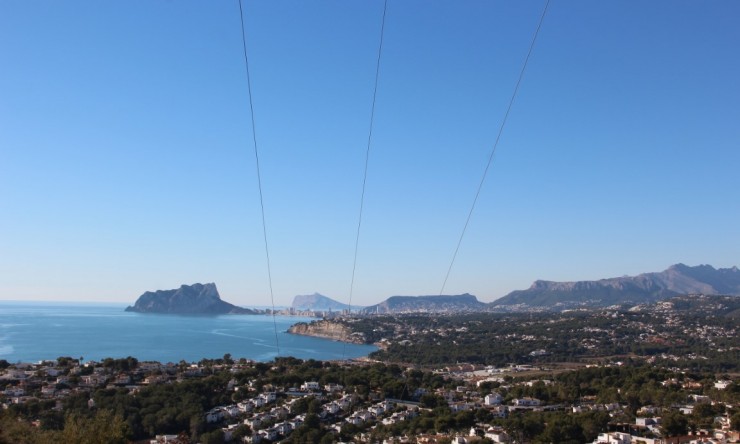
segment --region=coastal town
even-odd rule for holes
[[[8,415],[27,421],[29,430],[54,429],[54,423],[70,413],[92,417],[106,409],[120,415],[120,406],[140,402],[140,411],[118,422],[124,432],[110,430],[113,436],[124,436],[120,442],[176,443],[256,442],[511,443],[540,442],[546,433],[564,433],[553,429],[575,417],[582,423],[574,442],[612,443],[681,444],[739,442],[737,404],[739,391],[733,380],[669,370],[658,371],[644,366],[630,367],[623,362],[603,366],[539,367],[513,364],[502,368],[468,364],[447,366],[430,371],[412,370],[365,360],[329,363],[283,358],[271,363],[258,363],[226,356],[222,359],[175,363],[139,362],[133,358],[109,359],[99,362],[68,358],[36,363],[1,363],[0,396],[6,428]],[[177,394],[169,391],[173,404],[164,399],[146,417],[146,399],[159,391],[180,386],[197,393],[207,387],[207,403],[200,402],[185,422],[155,418],[168,408],[185,409]],[[626,385],[599,390],[591,386],[597,375]],[[581,393],[573,395],[573,377]]]
[[[0,1],[0,210],[0,444],[740,444],[740,199],[740,113],[739,0],[622,2],[566,1],[146,1]]]
[[[92,359],[66,356],[35,362],[0,362],[0,443],[200,443],[204,444],[273,442],[470,443],[722,444],[740,442],[740,383],[740,340],[737,335],[739,301],[734,297],[691,295],[638,305],[533,313],[407,313],[366,316],[343,316],[294,324],[287,332],[352,343],[375,344],[379,350],[361,359],[320,360],[277,357],[263,363],[226,353],[222,358],[172,362],[140,361],[136,357]]]
[[[722,444],[740,442],[740,388],[737,377],[740,366],[736,311],[740,302],[731,297],[696,295],[634,306],[535,313],[410,313],[356,317],[347,315],[293,325],[288,332],[347,342],[377,344],[378,350],[366,358],[329,361],[278,357],[264,363],[226,354],[222,358],[172,362],[140,361],[133,357],[92,360],[70,356],[36,362],[0,362],[0,443],[93,442],[124,443],[255,443],[259,442],[484,443]],[[84,441],[85,436],[105,436],[102,440]]]
[[[626,356],[649,364],[697,370],[740,371],[740,340],[737,336],[737,318],[733,315],[740,306],[740,302],[733,296],[682,296],[659,302],[631,306],[532,313],[449,313],[442,315],[431,313],[408,313],[327,319],[295,324],[289,332],[355,343],[375,344],[380,350],[370,354],[370,358],[386,362],[412,362],[430,366],[437,366],[458,362],[487,365],[504,366],[512,362],[524,364],[541,364],[563,362],[607,363],[623,360]]]

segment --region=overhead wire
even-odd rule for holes
[[[272,316],[275,338],[276,351],[278,357],[280,354],[280,350],[276,319],[276,312],[275,308],[269,249],[267,231],[261,175],[257,139],[254,113],[253,98],[248,56],[246,36],[242,0],[238,0],[243,50],[243,55],[246,73],[249,107],[251,119],[253,149],[255,158],[261,215],[263,236],[266,257],[267,271],[271,303],[272,311]]]
[[[520,71],[505,113],[499,128],[480,181],[450,262],[439,295],[443,294],[461,245],[475,209],[509,116],[516,98],[531,55],[548,9],[550,0],[546,0],[544,7]],[[252,138],[256,167],[264,242],[274,330],[277,353],[280,354],[279,341],[275,313],[274,296],[264,204],[264,198],[261,177],[252,92],[242,0],[238,0],[239,8],[244,60],[245,66],[252,131]],[[358,219],[354,248],[353,261],[348,304],[348,312],[351,314],[360,238],[364,208],[364,203],[367,185],[368,170],[374,125],[376,103],[382,54],[388,0],[384,0],[379,42],[376,61],[376,65],[368,135],[365,153],[365,158]]]
[[[490,169],[494,155],[521,84],[525,71],[532,53],[549,6],[550,0],[546,1],[520,71],[512,94],[509,100],[507,108],[501,123],[499,127],[498,132],[481,179],[478,185],[473,202],[467,216],[463,229],[459,238],[442,286],[439,294],[442,295],[466,231],[470,221],[487,175]],[[417,344],[413,360],[418,362],[423,348]],[[407,372],[403,390],[401,396],[405,393],[409,393],[409,375]],[[414,365],[414,361],[409,364]]]
[[[369,159],[372,140],[377,93],[384,36],[385,23],[388,0],[384,0],[384,6],[381,23],[380,38],[377,55],[374,85],[370,117],[369,131],[365,155],[365,159],[358,221],[356,233],[354,253],[348,305],[349,311],[351,313],[352,300],[353,294],[360,235],[361,230],[367,179]]]
[[[359,213],[355,239],[354,252],[348,302],[348,314],[351,314],[353,293],[355,280],[360,236],[363,216],[364,204],[367,183],[368,169],[374,124],[375,111],[381,62],[388,0],[384,0],[376,62],[374,82],[367,142],[366,146],[362,185],[362,189],[360,198]],[[342,358],[345,359],[346,343],[344,343]]]
[[[519,73],[518,78],[508,104],[506,111],[499,127],[497,135],[484,170],[483,174],[479,183],[471,206],[469,210],[462,230],[459,237],[442,285],[440,290],[439,295],[443,294],[464,237],[468,227],[485,181],[489,172],[496,151],[509,116],[516,98],[526,69],[549,6],[550,0],[546,0],[545,4],[522,66]]]

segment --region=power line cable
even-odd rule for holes
[[[549,6],[550,0],[546,0],[546,2],[541,15],[519,74],[515,87],[511,96],[504,116],[501,123],[494,143],[481,179],[477,188],[474,199],[471,206],[448,268],[442,285],[439,294],[442,295],[446,286],[449,277],[473,213],[494,157],[497,148],[510,113],[517,95],[527,66]]]
[[[362,187],[358,220],[355,243],[352,273],[350,288],[348,308],[351,314],[351,308],[354,285],[358,252],[359,241],[361,229],[368,170],[369,159],[372,140],[373,129],[380,68],[381,59],[383,44],[386,14],[388,0],[385,0],[381,25],[380,38],[377,55],[374,85],[371,109],[370,118],[369,131],[366,148]]]
[[[252,91],[246,40],[245,26],[244,22],[242,0],[239,0],[239,8],[243,49],[243,54],[245,66],[252,131],[252,135],[259,193],[263,234],[266,258],[268,278],[271,302],[273,323],[277,356],[280,356],[280,349],[277,328],[275,310],[274,298],[268,242],[262,185],[261,181],[260,166],[255,123]]]
[[[493,158],[507,120],[520,86],[525,71],[547,11],[550,0],[546,0],[542,13],[532,39],[506,110],[504,117],[499,128],[498,133],[490,154],[481,180],[477,188],[474,200],[468,213],[466,221],[459,239],[439,295],[442,295],[465,233],[468,226],[488,172],[492,163]],[[409,393],[409,376],[407,372],[401,397],[404,392]],[[416,350],[413,361],[418,361],[421,354],[422,348],[417,344]]]
[[[362,186],[354,250],[349,296],[348,305],[348,314],[351,315],[354,286],[356,271],[357,260],[362,222],[367,179],[368,168],[374,123],[377,93],[384,36],[385,25],[388,0],[384,0],[383,12],[381,22],[380,36],[377,54],[375,75],[371,108],[369,127],[365,157]],[[343,353],[342,358],[345,359],[346,346],[345,342],[343,349]]]

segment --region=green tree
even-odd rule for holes
[[[546,443],[575,444],[586,442],[582,432],[582,428],[575,422],[573,417],[561,414],[557,414],[556,416],[548,418],[547,424],[541,434],[537,435],[537,442]]]
[[[690,422],[693,423],[695,428],[711,428],[713,424],[715,415],[718,413],[712,405],[708,403],[702,403],[694,406],[694,408],[691,415]]]
[[[732,430],[740,430],[740,412],[735,412],[730,418]]]
[[[455,419],[455,424],[458,429],[468,429],[474,425],[476,421],[475,413],[471,411],[461,411],[456,414]]]
[[[305,427],[311,429],[316,429],[320,428],[320,422],[319,417],[315,414],[307,414],[304,423],[303,427]]]
[[[242,424],[235,428],[235,429],[232,433],[232,440],[239,442],[241,442],[243,438],[251,435],[252,431],[249,425]]]
[[[93,417],[88,417],[74,413],[67,416],[61,435],[60,442],[82,444],[99,444],[104,442],[111,444],[124,444],[128,441],[129,433],[129,429],[128,425],[121,416],[115,415],[111,412],[107,410],[101,410]]]
[[[441,433],[446,432],[456,427],[455,419],[448,415],[439,415],[435,420],[435,428],[437,433]]]
[[[663,415],[661,428],[665,436],[677,436],[686,435],[688,428],[688,419],[684,414],[678,411],[672,411]]]
[[[425,408],[429,408],[433,409],[439,406],[447,406],[445,399],[440,396],[433,394],[423,394],[420,400],[421,406]]]
[[[224,432],[220,429],[216,429],[216,430],[202,434],[199,441],[203,444],[222,444],[225,442],[224,437]]]
[[[9,414],[5,413],[0,410],[0,444],[49,444],[58,442],[53,432],[45,432],[38,429],[29,423]]]
[[[607,427],[610,420],[610,416],[607,412],[599,411],[595,411],[591,412],[586,412],[575,417],[575,421],[581,426],[582,431],[585,442],[591,442],[595,440],[599,434],[607,430]]]
[[[331,444],[337,442],[336,436],[332,433],[327,433],[329,434],[324,435],[319,442],[319,444]]]

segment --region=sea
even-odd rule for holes
[[[114,358],[135,357],[140,361],[179,362],[196,362],[205,358],[212,359],[221,358],[228,353],[233,359],[244,358],[264,362],[275,358],[291,356],[302,359],[333,360],[364,357],[378,348],[371,345],[348,344],[331,340],[288,334],[287,330],[293,323],[309,321],[313,318],[286,316],[249,315],[187,316],[124,312],[125,304],[110,304],[0,301],[0,358],[12,363],[49,360],[64,356],[98,361],[108,357]]]

